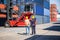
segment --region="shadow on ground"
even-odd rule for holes
[[[18,33],[16,34],[23,35],[27,35],[27,33]]]
[[[60,31],[60,26],[52,26],[50,27],[43,30],[45,30],[56,31]]]
[[[60,24],[60,23],[52,23],[55,24]]]
[[[36,35],[34,36],[33,36],[29,38],[28,38],[24,40],[60,40],[60,36],[57,36],[53,35],[55,36],[49,35]]]

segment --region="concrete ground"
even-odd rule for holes
[[[26,28],[24,27],[15,27],[11,28],[13,27],[8,28],[0,27],[0,40],[60,40],[60,24],[57,24],[50,23],[46,24],[41,24],[36,26],[36,35],[27,35],[25,34],[26,32]],[[31,34],[31,30],[30,29],[30,34]]]

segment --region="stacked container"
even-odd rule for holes
[[[15,5],[18,4],[20,10],[18,11],[21,12],[24,10],[24,5],[22,5],[22,1],[24,3],[29,3],[29,2],[33,4],[34,6],[33,5],[35,16],[36,14],[37,24],[48,23],[50,22],[50,10],[49,12],[50,8],[50,5],[49,7],[50,3],[50,0],[11,0],[14,2],[11,4]],[[7,4],[6,0],[4,0],[4,4]],[[9,1],[10,0],[8,0],[8,1]],[[8,11],[7,10],[7,12],[8,12]],[[4,22],[3,21],[3,23],[4,23]],[[1,24],[2,24],[2,23],[1,22]]]
[[[43,15],[44,17],[44,9],[43,5],[44,7],[43,3],[44,4],[43,2],[45,1],[41,0],[34,0],[35,4],[36,2],[35,9],[34,7],[36,17],[37,23],[38,24],[42,24],[44,20]]]
[[[56,22],[57,20],[57,16],[58,12],[57,11],[56,4],[51,4],[50,9],[50,21],[52,22]]]
[[[50,4],[49,0],[44,0],[44,23],[49,23],[50,21]]]

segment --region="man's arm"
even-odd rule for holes
[[[35,17],[35,26],[37,24],[36,19]]]

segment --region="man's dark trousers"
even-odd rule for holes
[[[35,26],[32,26],[32,34],[36,34]]]

